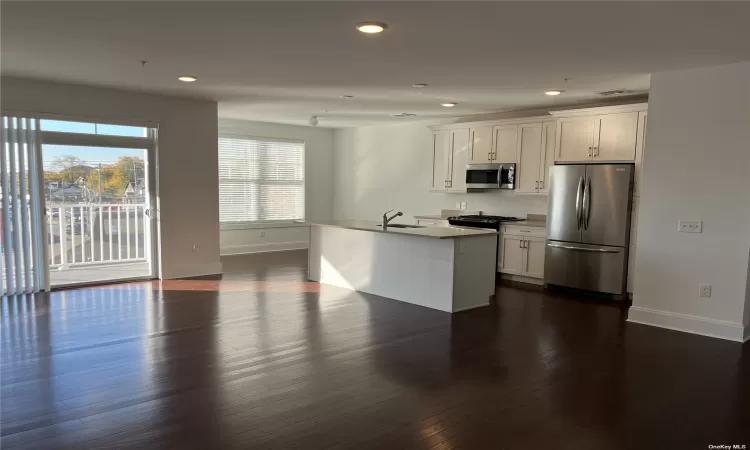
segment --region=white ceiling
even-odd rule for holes
[[[49,2],[5,2],[1,2],[2,74],[95,84],[217,100],[221,117],[305,125],[310,115],[320,115],[320,126],[337,127],[408,121],[389,116],[401,112],[418,113],[417,119],[476,114],[588,102],[599,97],[597,91],[621,88],[644,93],[649,87],[649,73],[750,60],[750,3],[541,2],[298,2]],[[366,20],[383,21],[390,26],[382,35],[368,36],[355,31],[355,24]],[[182,74],[196,74],[200,81],[188,85],[175,79]],[[567,90],[561,97],[546,97],[542,91],[553,87]],[[453,110],[438,106],[441,101],[459,102]],[[426,89],[411,88],[412,83],[429,83]],[[343,94],[354,95],[353,99],[340,99]],[[144,69],[138,61],[148,60]]]

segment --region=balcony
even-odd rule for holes
[[[151,264],[151,233],[149,227],[150,219],[146,216],[146,204],[62,204],[47,206],[48,231],[47,229],[50,282],[51,287],[56,287],[148,277],[152,275]]]

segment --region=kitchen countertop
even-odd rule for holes
[[[494,235],[500,234],[497,231],[488,229],[453,227],[433,227],[411,228],[398,228],[388,227],[387,231],[383,231],[380,227],[378,222],[372,221],[350,220],[334,220],[330,221],[322,221],[304,222],[310,225],[327,226],[356,230],[373,232],[442,239],[453,239],[471,237]]]
[[[440,215],[414,215],[413,217],[417,219],[438,220],[447,220],[448,218],[449,217],[444,217]]]

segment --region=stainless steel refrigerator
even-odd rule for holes
[[[589,164],[585,165],[555,165],[550,170],[551,175],[548,202],[547,235],[544,276],[545,283],[612,294],[622,294],[626,291],[631,208],[634,170],[633,164]]]

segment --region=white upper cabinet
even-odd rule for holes
[[[518,126],[516,125],[493,126],[493,132],[492,161],[498,163],[515,163],[517,158],[518,132]]]
[[[587,162],[591,160],[593,155],[594,125],[595,120],[591,117],[571,117],[557,119],[556,146],[555,160],[559,162]]]
[[[543,126],[541,123],[518,125],[518,163],[516,177],[516,193],[537,193],[539,189],[539,184],[541,161],[542,146]]]
[[[492,126],[485,126],[479,127],[470,128],[470,154],[469,159],[470,163],[475,163],[479,164],[484,163],[488,163],[492,161],[493,145],[493,131]]]
[[[538,192],[544,194],[548,194],[548,186],[549,168],[554,165],[554,154],[555,144],[556,122],[546,122],[543,124],[542,147],[539,187]]]
[[[634,162],[636,166],[634,195],[640,195],[640,176],[645,138],[647,103],[641,103],[558,111],[550,111],[550,115],[482,122],[449,124],[430,127],[433,131],[432,168],[432,183],[429,190],[439,192],[467,192],[465,181],[467,164],[516,164],[516,188],[514,192],[520,194],[548,194],[549,168],[555,164],[601,162]]]
[[[449,161],[447,187],[447,191],[452,192],[466,192],[466,167],[468,160],[470,141],[469,143],[470,133],[469,129],[450,130]]]
[[[645,143],[647,128],[647,119],[648,111],[643,111],[639,113],[638,131],[636,145],[635,167],[634,196],[640,196],[641,186],[643,159],[645,147]]]
[[[596,160],[607,161],[634,161],[635,157],[638,123],[638,112],[628,112],[626,113],[608,114],[595,117],[594,122],[595,129],[594,133],[593,158]]]
[[[449,142],[450,130],[437,130],[433,131],[432,168],[432,179],[431,190],[447,190],[448,186],[448,162]]]
[[[635,162],[637,148],[642,130],[642,116],[646,111],[647,105],[643,104],[631,105],[553,112],[557,117],[557,132],[555,150],[555,163],[599,162]]]
[[[556,126],[555,122],[544,122],[518,125],[518,152],[516,193],[532,194],[547,194],[546,181],[549,167],[554,164],[554,151]]]

